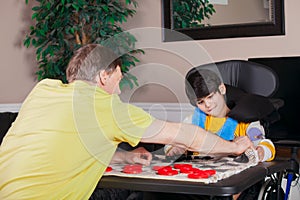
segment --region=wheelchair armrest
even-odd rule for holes
[[[269,98],[270,101],[276,110],[277,110],[282,107],[284,106],[284,100],[277,98]]]

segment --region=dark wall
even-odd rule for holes
[[[10,127],[12,122],[14,122],[15,118],[17,117],[17,113],[5,112],[4,113],[0,113],[0,145],[1,143],[3,138]]]
[[[279,111],[281,117],[280,121],[271,126],[270,133],[270,138],[276,138],[281,139],[283,138],[300,140],[300,57],[277,57],[273,58],[250,58],[249,61],[256,62],[268,66],[276,72],[278,76],[279,80],[279,86],[277,91],[273,97],[284,99],[284,105]]]

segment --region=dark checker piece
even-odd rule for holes
[[[249,161],[249,159],[244,153],[240,155],[235,158],[234,159],[235,162],[244,163],[248,163]]]

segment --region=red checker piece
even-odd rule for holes
[[[105,172],[109,172],[112,171],[112,167],[108,166],[105,171]]]
[[[215,174],[216,174],[216,170],[203,170],[211,176]]]
[[[133,174],[137,174],[142,172],[142,165],[133,165],[129,164],[131,165],[126,165],[123,167],[123,171],[124,173]]]
[[[193,172],[195,168],[187,166],[183,166],[185,167],[181,167],[180,170],[181,173],[189,173]]]
[[[174,168],[176,169],[187,168],[192,168],[192,164],[184,164],[176,163],[178,164],[174,164]]]
[[[202,170],[195,168],[194,167],[192,172],[188,174],[188,178],[194,179],[207,178],[208,178],[213,175],[216,174],[216,170]]]
[[[129,165],[125,165],[124,168],[140,168],[144,167],[140,164],[127,164]]]
[[[194,172],[190,173],[189,173],[187,177],[193,179],[208,178],[209,176],[209,174],[201,170],[197,171],[195,170]]]
[[[195,168],[191,167],[193,168],[181,168],[180,171],[181,173],[185,173],[189,174],[190,173],[199,172],[199,169]]]
[[[172,170],[174,169],[170,166],[166,166],[166,167],[161,168],[157,170],[157,174],[161,175],[170,176],[177,175],[178,173],[178,171],[176,170]]]
[[[156,171],[157,171],[162,168],[172,169],[172,167],[168,166],[153,166],[152,169]]]
[[[192,164],[182,164],[176,163],[178,164],[174,164],[174,168],[177,169],[179,169],[181,173],[190,173],[193,168]]]

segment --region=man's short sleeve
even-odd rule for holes
[[[142,109],[133,105],[122,103],[119,108],[115,116],[117,120],[116,121],[118,128],[119,128],[122,135],[118,135],[118,139],[122,141],[124,139],[133,146],[137,145],[147,128],[150,126],[154,119],[150,114],[146,112]]]
[[[100,109],[102,113],[98,113],[98,118],[102,128],[102,131],[112,140],[118,142],[128,142],[131,146],[135,146],[140,142],[141,138],[148,127],[150,126],[154,119],[150,114],[146,112],[142,109],[133,105],[121,102],[121,101],[117,95],[112,95],[111,99],[110,101],[106,101],[105,106],[102,104],[102,109]]]

